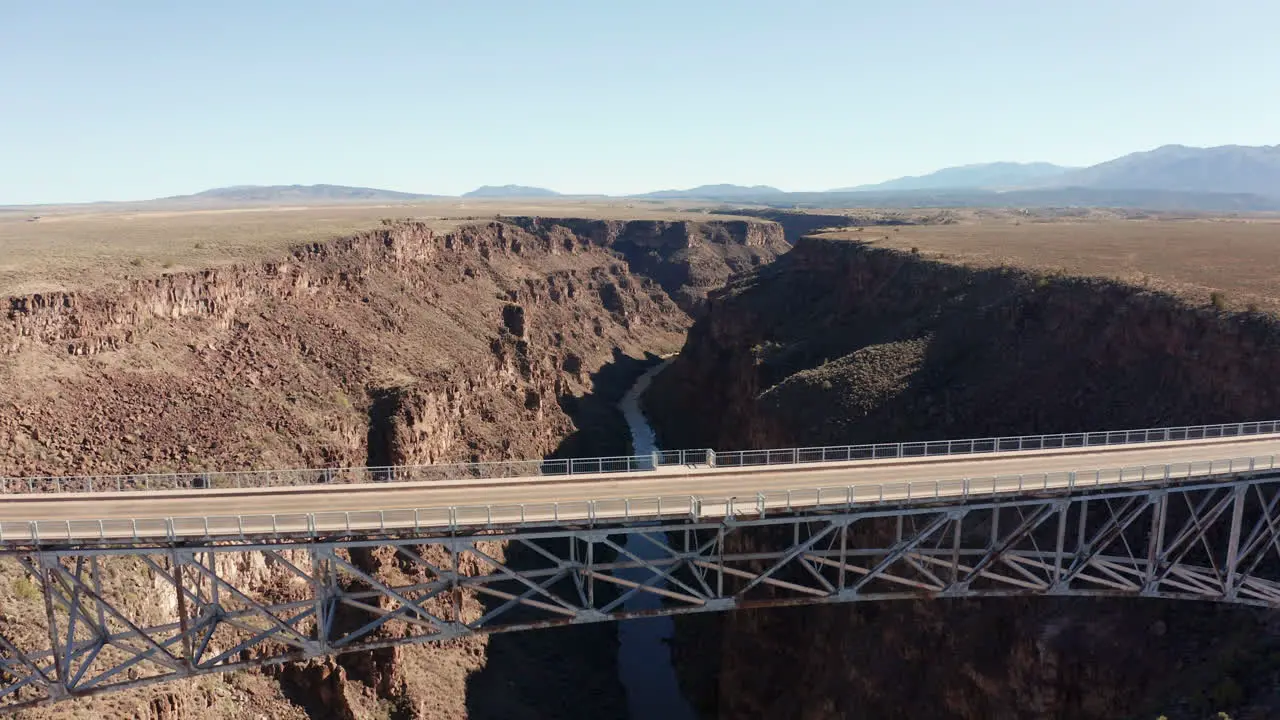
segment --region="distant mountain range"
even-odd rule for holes
[[[1119,207],[1157,210],[1280,211],[1280,145],[1251,147],[1234,145],[1206,148],[1167,145],[1150,151],[1134,153],[1086,168],[1070,168],[1042,162],[1030,163],[998,162],[946,168],[928,174],[821,192],[788,192],[766,185],[713,184],[682,190],[664,190],[628,196],[636,201],[693,200],[743,206],[836,208],[849,207],[1005,206],[1010,207],[1075,206]],[[152,201],[181,206],[280,204],[325,204],[355,202],[403,202],[448,197],[361,187],[330,185],[247,185],[220,188]],[[460,196],[468,199],[571,198],[583,199],[606,196],[565,195],[546,188],[517,185],[484,186]],[[6,211],[22,211],[21,206],[7,206]]]
[[[1134,153],[1086,168],[1068,168],[1045,163],[992,163],[946,168],[924,176],[899,178],[881,183],[841,189],[833,192],[941,190],[1010,190],[1056,188],[1076,188],[1207,193],[1249,194],[1280,198],[1280,145],[1254,147],[1233,145],[1207,148],[1167,145],[1150,151]]]
[[[906,191],[791,193],[757,200],[757,204],[778,208],[895,208],[990,207],[1013,208],[1074,207],[1120,208],[1159,211],[1246,212],[1280,212],[1280,197],[1243,193],[1217,193],[1132,189],[1064,187],[1060,188],[1039,188],[999,191],[980,189],[949,189]],[[742,201],[725,200],[720,201],[729,208]]]
[[[500,186],[482,186],[460,196],[466,198],[533,198],[558,197],[562,194],[545,188],[509,184]]]
[[[923,176],[907,176],[879,183],[833,190],[830,192],[905,191],[963,188],[999,189],[1019,187],[1051,181],[1074,169],[1043,162],[1028,163],[994,162],[945,168]]]
[[[635,197],[702,199],[730,204],[746,202],[775,207],[927,207],[1000,206],[1014,207],[1083,206],[1226,212],[1280,211],[1280,146],[1225,146],[1202,149],[1170,144],[1151,151],[1135,153],[1086,168],[1071,168],[1045,163],[998,162],[947,168],[922,176],[903,177],[880,183],[820,192],[784,192],[763,186],[708,185],[685,191],[664,191]]]
[[[1185,192],[1248,193],[1280,198],[1280,145],[1251,147],[1233,145],[1208,148],[1195,148],[1178,145],[1168,145],[1146,152],[1139,152],[1086,168],[1069,172],[1055,180],[1054,185],[1115,189],[1136,188]]]
[[[657,199],[702,199],[706,198],[727,199],[739,199],[754,198],[784,194],[784,191],[765,185],[743,186],[728,184],[716,184],[714,185],[704,185],[685,190],[664,190],[629,196],[638,198]]]
[[[211,189],[198,193],[160,198],[159,201],[187,202],[244,203],[335,202],[403,201],[434,198],[440,196],[402,192],[372,188],[321,184],[317,185],[273,185],[269,186],[245,185]]]

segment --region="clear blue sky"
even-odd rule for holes
[[[1272,0],[879,1],[815,0],[372,1],[0,0],[0,204],[149,198],[235,184],[334,183],[456,195],[481,184],[521,183],[574,192],[628,193],[709,183],[772,184],[787,190],[823,190],[972,162],[1037,160],[1082,165],[1161,145],[1275,144],[1280,141],[1280,6]]]

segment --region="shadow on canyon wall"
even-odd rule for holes
[[[627,717],[626,695],[619,679],[617,626],[614,622],[494,634],[489,639],[487,665],[467,680],[467,705],[469,716],[477,720],[519,720],[541,718],[595,720]],[[630,452],[628,428],[616,404],[644,370],[660,360],[653,356],[634,358],[615,350],[613,360],[591,376],[593,392],[580,397],[564,396],[558,400],[577,428],[547,458],[558,458],[626,455]],[[544,561],[530,548],[513,542],[507,546],[507,561],[514,569]],[[566,551],[566,544],[541,541],[540,545],[556,554]],[[612,587],[599,582],[596,586],[597,597],[618,595]],[[497,598],[484,598],[486,613],[505,602]],[[522,617],[521,608],[514,608],[508,618],[515,621]]]

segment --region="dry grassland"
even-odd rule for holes
[[[905,250],[917,249],[922,255],[978,267],[1017,266],[1055,274],[1106,277],[1177,294],[1197,303],[1210,303],[1238,311],[1252,305],[1271,310],[1280,309],[1280,218],[1210,219],[1181,220],[1125,220],[1026,222],[1002,219],[983,222],[925,226],[876,227],[822,234],[818,237],[856,239]]]
[[[109,206],[70,206],[59,208],[0,208],[0,296],[71,289],[80,290],[168,272],[205,269],[242,261],[259,261],[279,256],[290,247],[339,237],[377,226],[382,218],[414,218],[424,220],[438,230],[447,230],[471,219],[488,219],[500,215],[534,215],[618,219],[723,219],[695,210],[688,204],[627,201],[534,201],[529,203],[447,200],[396,204],[344,204],[321,206],[170,209],[162,204],[132,205],[125,209]]]

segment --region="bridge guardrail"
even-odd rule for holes
[[[1024,450],[1063,449],[1172,441],[1239,437],[1280,432],[1280,421],[1255,422],[1080,433],[1013,436],[990,438],[730,451],[695,449],[662,451],[649,455],[562,459],[496,461],[387,467],[329,468],[252,471],[224,471],[80,476],[0,477],[0,494],[217,489],[395,482],[436,481],[650,471],[669,465],[713,465],[717,467],[738,467],[976,454]]]
[[[660,451],[649,455],[533,460],[493,461],[405,466],[297,469],[252,471],[222,471],[79,476],[0,477],[0,494],[145,491],[304,486],[326,484],[356,484],[386,482],[435,482],[456,480],[651,471],[666,466],[707,464],[713,451],[702,449]]]
[[[789,464],[877,459],[911,458],[1031,450],[1066,449],[1160,442],[1237,437],[1280,432],[1280,421],[1256,422],[1079,433],[1013,436],[990,438],[789,448],[761,450],[719,451],[715,452],[715,466],[720,467]]]
[[[1081,489],[1218,480],[1248,473],[1277,470],[1277,455],[1268,455],[1077,471],[859,485],[841,485],[760,492],[748,497],[684,495],[515,504],[493,504],[386,510],[191,516],[145,519],[111,519],[0,521],[0,544],[23,545],[64,542],[124,542],[250,539],[364,533],[448,531],[502,527],[554,526],[563,522],[622,523],[674,519],[694,521],[795,512],[803,509],[838,510],[886,504],[994,499],[1032,492],[1073,492]]]

